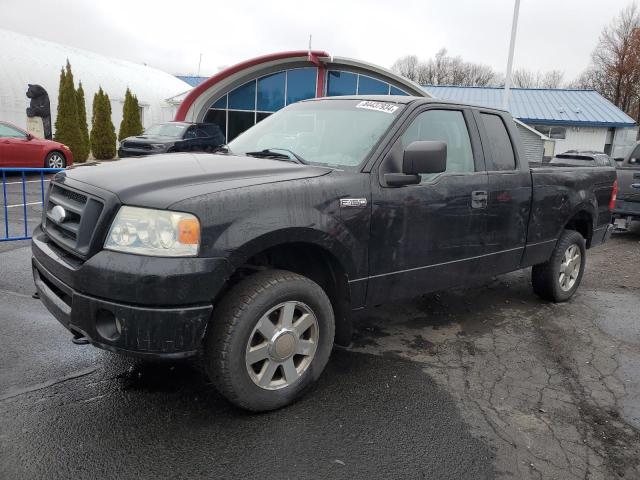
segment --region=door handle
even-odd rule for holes
[[[487,191],[473,191],[471,197],[472,200],[471,203],[472,208],[476,209],[487,208],[488,195]]]

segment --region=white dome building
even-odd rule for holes
[[[91,52],[0,29],[0,116],[0,120],[8,121],[22,128],[27,128],[26,108],[30,106],[30,99],[25,96],[29,84],[41,85],[47,92],[50,100],[52,129],[56,118],[60,71],[68,59],[71,65],[76,88],[80,80],[84,88],[88,121],[90,127],[93,97],[100,85],[109,96],[112,108],[112,119],[117,133],[121,121],[125,92],[128,87],[137,96],[141,109],[142,121],[145,128],[152,124],[173,119],[177,105],[166,100],[191,89],[190,85],[170,74],[154,68],[104,56]]]

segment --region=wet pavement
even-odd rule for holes
[[[584,284],[571,302],[558,305],[540,301],[531,292],[528,271],[502,276],[476,288],[431,294],[409,302],[384,306],[357,317],[353,347],[336,350],[319,383],[304,399],[289,408],[266,414],[248,414],[229,405],[214,390],[197,362],[151,363],[128,359],[90,347],[72,345],[69,335],[32,296],[27,243],[13,243],[0,251],[0,478],[423,478],[432,479],[533,478],[640,479],[640,227],[616,236],[608,243],[589,252]]]

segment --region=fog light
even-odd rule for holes
[[[122,330],[122,325],[120,320],[116,318],[112,312],[104,309],[99,309],[96,314],[96,329],[100,336],[111,341],[118,339]]]

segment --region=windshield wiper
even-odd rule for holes
[[[246,152],[245,155],[254,157],[259,158],[267,158],[271,159],[289,161],[295,163],[306,165],[307,163],[305,160],[294,152],[290,150],[279,148],[271,148],[267,149],[264,149],[260,151],[250,152]]]

